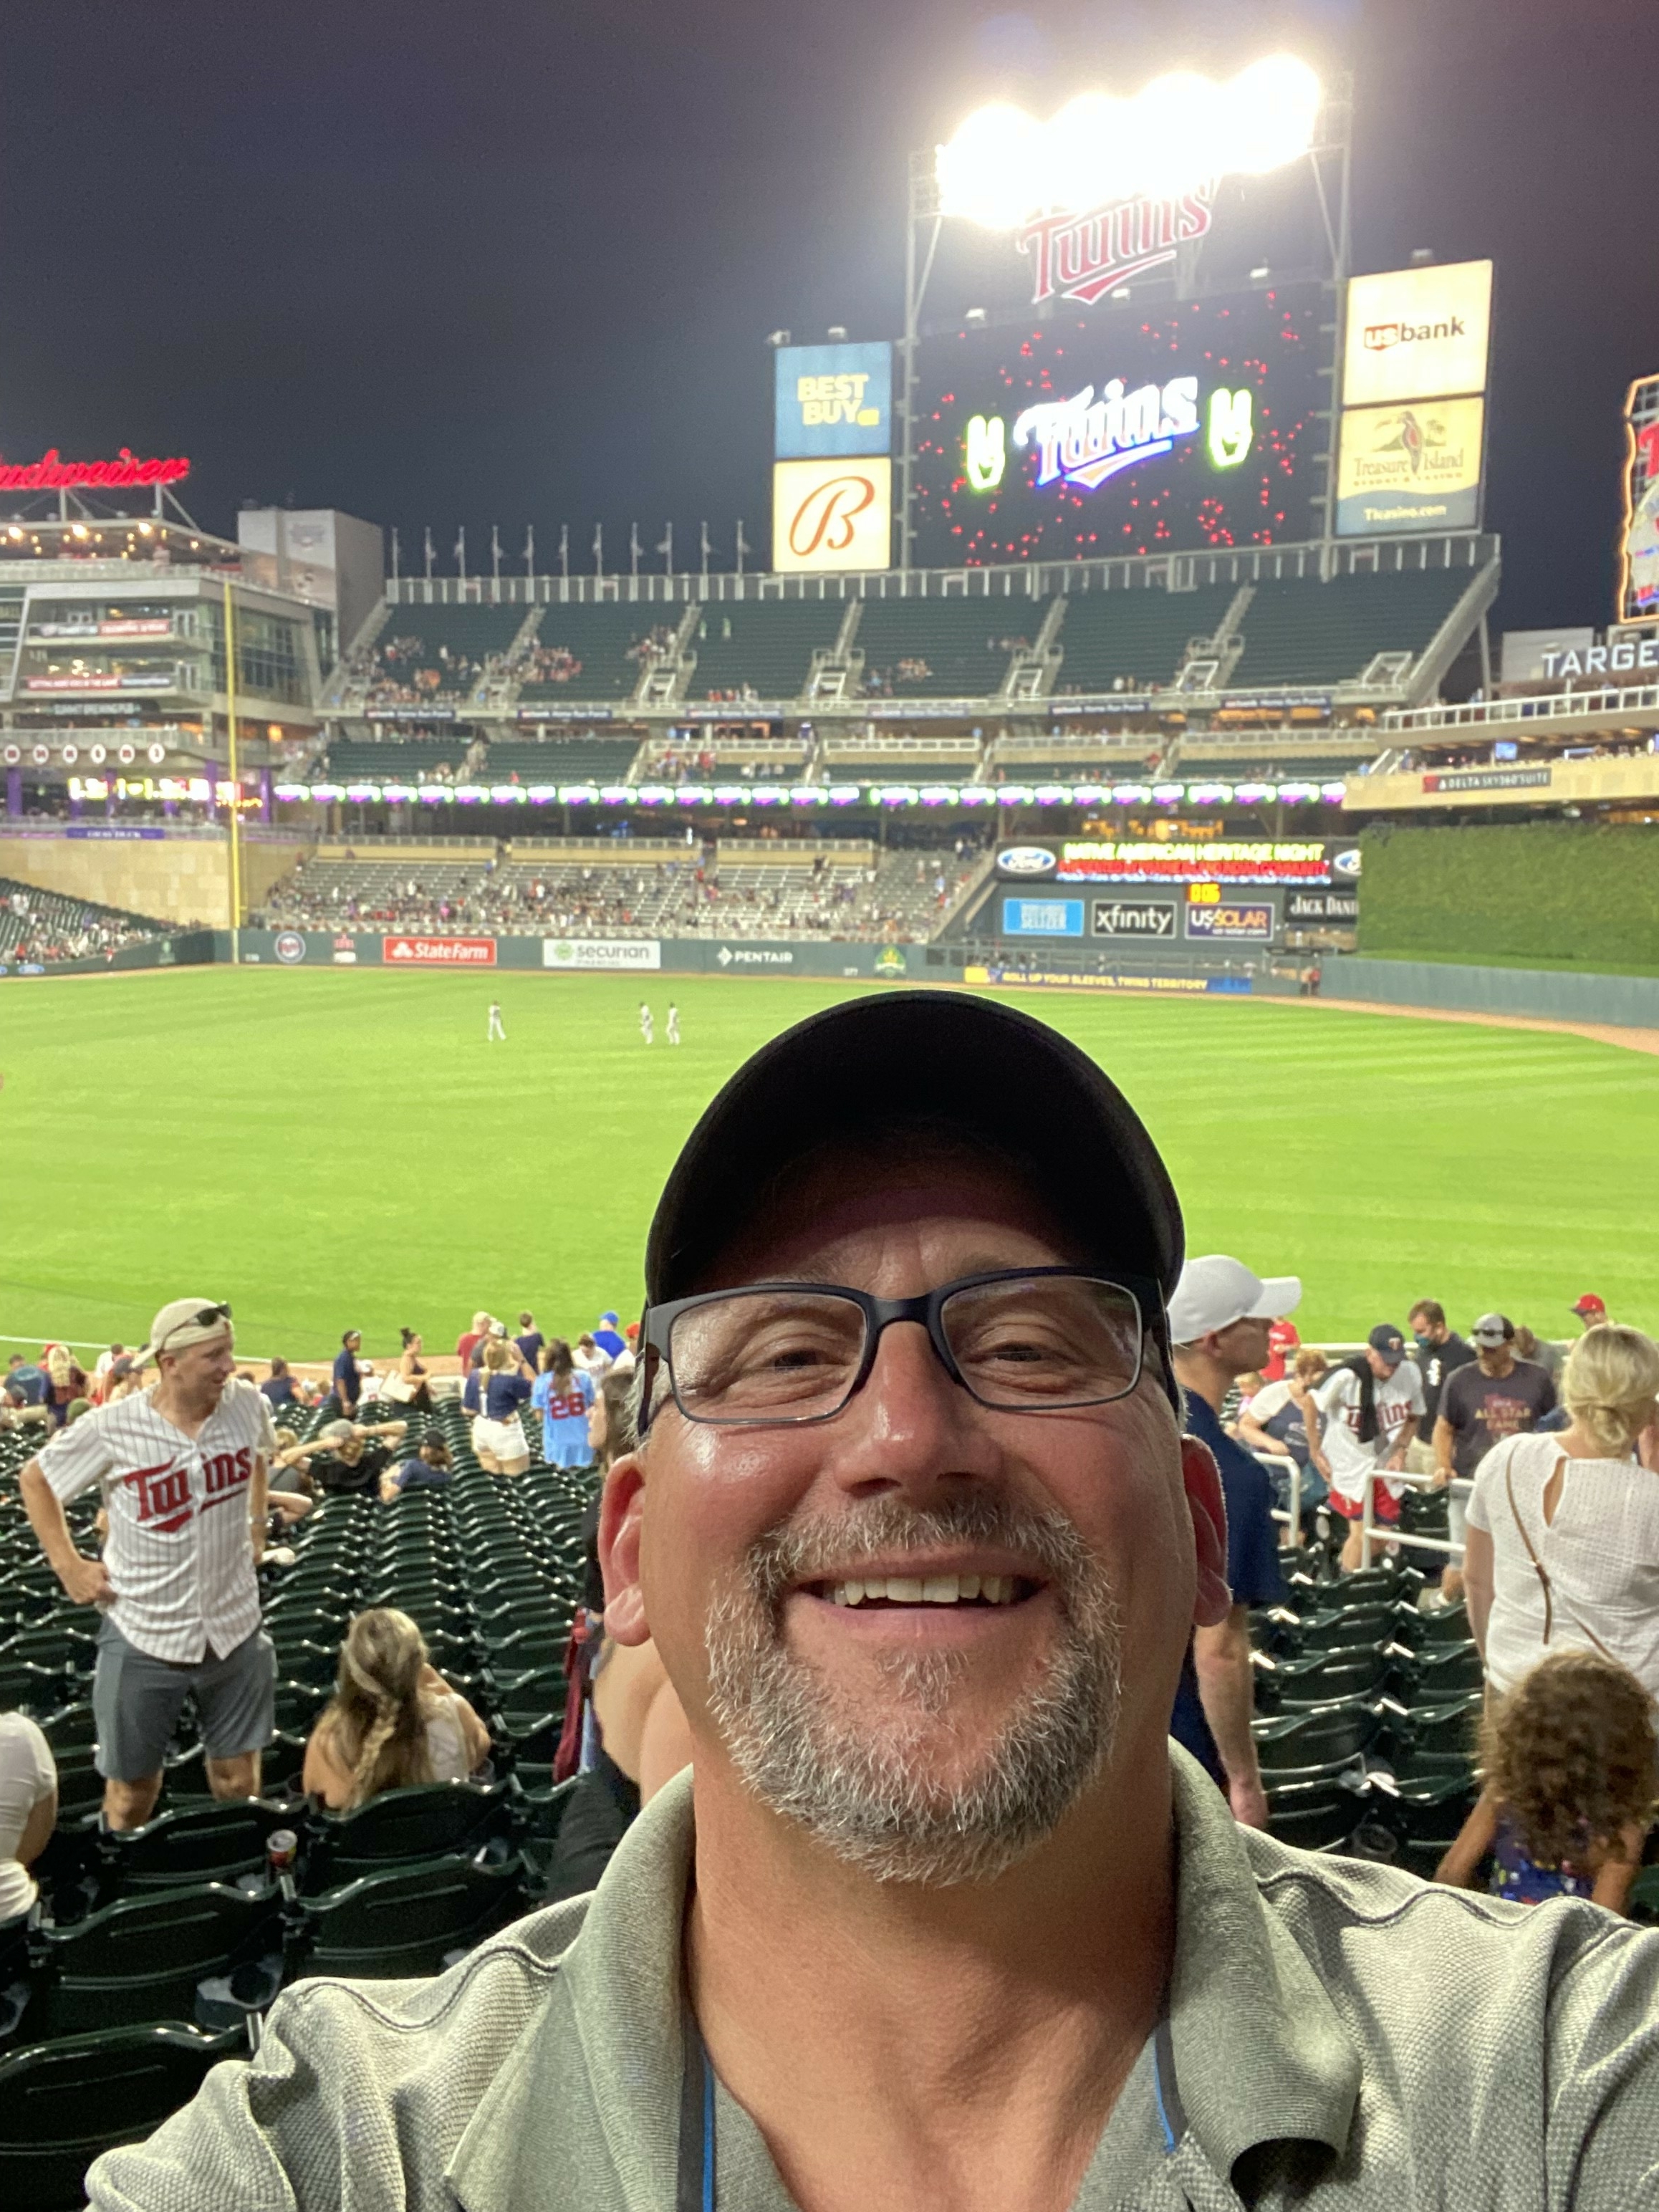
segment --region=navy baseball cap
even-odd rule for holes
[[[752,1214],[774,1177],[823,1143],[878,1137],[885,1128],[927,1116],[1002,1155],[1039,1189],[1094,1263],[1156,1279],[1167,1301],[1182,1272],[1185,1237],[1179,1204],[1164,1163],[1137,1115],[1094,1060],[1054,1030],[1020,1011],[967,992],[908,990],[861,994],[811,1016],[765,1043],[729,1079],[694,1127],[669,1175],[649,1232],[645,1266],[647,1298],[653,1306],[688,1293]]]
[[[1370,1347],[1377,1352],[1392,1366],[1397,1367],[1406,1358],[1404,1340],[1401,1331],[1391,1325],[1379,1324],[1370,1331],[1367,1341]]]

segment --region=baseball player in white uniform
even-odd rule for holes
[[[671,1001],[667,1008],[665,1033],[667,1042],[677,1047],[681,1042],[678,1015],[677,1005]]]
[[[648,1046],[652,1044],[653,1037],[653,1020],[648,1003],[641,1001],[640,1007],[640,1027],[642,1039]]]
[[[507,1041],[499,1002],[491,1001],[488,1012],[487,1042]]]
[[[141,1364],[155,1363],[160,1376],[153,1388],[94,1410],[59,1432],[21,1472],[21,1495],[42,1549],[70,1598],[101,1612],[93,1699],[106,1826],[121,1830],[141,1826],[153,1813],[162,1780],[163,1758],[187,1692],[200,1715],[209,1782],[215,1796],[229,1800],[258,1794],[262,1750],[273,1732],[276,1664],[270,1640],[263,1633],[257,1571],[266,1513],[266,1466],[276,1443],[269,1405],[256,1387],[234,1379],[234,1332],[229,1305],[191,1297],[171,1302],[156,1315]],[[88,1559],[74,1547],[63,1505],[97,1485],[110,1526],[103,1558]]]

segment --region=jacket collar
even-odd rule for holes
[[[580,2175],[583,2212],[669,2212],[675,2203],[685,2021],[681,1936],[693,1863],[692,1794],[689,1774],[663,1790],[630,1828],[589,1904],[580,1932],[563,1955],[553,1988],[482,2095],[446,2174],[465,2212],[514,2212],[545,2199],[556,2177]],[[1359,2093],[1360,2060],[1305,1956],[1261,1899],[1248,1847],[1218,1790],[1194,1761],[1172,1745],[1178,1852],[1177,1931],[1165,2044],[1174,2063],[1173,2103],[1198,2148],[1222,2177],[1252,2145],[1285,2138],[1307,2139],[1342,2150]]]

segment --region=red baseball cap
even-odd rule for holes
[[[1580,1316],[1593,1313],[1605,1316],[1607,1310],[1604,1301],[1597,1295],[1587,1292],[1582,1295],[1571,1310]]]

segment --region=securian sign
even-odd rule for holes
[[[184,458],[139,459],[126,447],[120,448],[117,459],[64,463],[56,447],[34,463],[27,465],[8,464],[0,457],[0,490],[27,490],[81,488],[98,489],[173,483],[189,477],[191,461]]]

